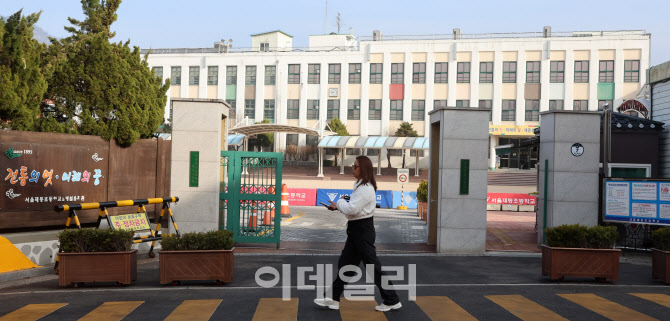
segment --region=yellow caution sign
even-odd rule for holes
[[[5,238],[0,236],[0,273],[15,271],[38,267],[29,259],[15,246]]]

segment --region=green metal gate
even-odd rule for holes
[[[283,153],[221,151],[221,160],[220,211],[220,229],[233,230],[235,242],[262,243],[275,243],[279,246],[280,234],[281,210],[280,212],[283,157]]]

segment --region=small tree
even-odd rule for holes
[[[418,137],[418,133],[414,130],[412,124],[407,122],[403,122],[394,134],[394,136],[399,137]],[[402,161],[402,168],[405,168],[405,151],[403,148],[402,153],[403,158]],[[389,166],[390,164],[390,156],[389,158]]]
[[[271,147],[274,142],[274,134],[272,133],[262,133],[264,134],[259,134],[255,135],[255,138],[250,138],[248,141],[251,146],[259,146],[259,148],[262,152],[262,147]],[[271,123],[269,119],[262,119],[264,120],[260,122],[256,122],[255,124],[260,124]]]
[[[336,132],[338,136],[349,136],[348,130],[347,129],[345,125],[337,118],[333,118],[328,124],[328,128],[329,127],[331,131]],[[339,149],[338,148],[335,154],[335,166],[338,166]]]

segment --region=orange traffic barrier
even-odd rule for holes
[[[287,216],[285,217],[290,217],[289,209],[288,194],[287,184],[282,184],[281,197],[281,215],[282,217]]]
[[[274,219],[274,214],[275,210],[272,202],[268,202],[266,206],[266,210],[264,211],[263,220],[263,225],[273,225]]]

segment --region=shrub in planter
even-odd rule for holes
[[[165,235],[161,241],[160,262],[160,280],[161,284],[175,283],[186,280],[216,280],[218,284],[232,281],[234,260],[233,231],[219,230],[206,232],[186,233],[179,237],[172,235]]]
[[[670,227],[663,227],[652,232],[652,241],[654,248],[652,248],[652,277],[659,279],[665,283],[670,283]]]
[[[83,229],[66,229],[59,233],[60,250],[58,271],[59,275],[59,285],[64,286],[73,283],[77,285],[82,282],[115,282],[119,284],[129,284],[136,279],[137,251],[132,249],[134,231],[130,230],[100,229],[87,228]]]
[[[618,235],[616,227],[612,226],[599,226],[589,227],[576,224],[572,225],[563,225],[545,229],[547,244],[542,246],[542,274],[553,279],[561,279],[566,276],[591,277],[598,279],[604,279],[608,278],[614,281],[618,280],[620,250],[613,249]]]
[[[423,202],[427,202],[428,194],[428,183],[426,180],[422,180],[418,188],[417,189],[417,197],[418,201]]]

